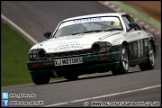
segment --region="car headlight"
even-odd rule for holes
[[[37,52],[38,57],[42,59],[43,58],[45,58],[45,51],[42,49],[38,50],[38,54]]]
[[[112,44],[111,46],[111,43],[107,42],[97,42],[93,44],[92,47],[92,53],[99,53],[108,52],[111,48]]]
[[[92,49],[92,53],[98,53],[100,50],[101,49],[99,44],[95,43],[94,45],[93,43]]]
[[[29,54],[29,59],[33,60],[34,58],[34,60],[37,59],[44,59],[46,55],[45,50],[43,49],[33,49],[29,51],[28,56]]]
[[[31,59],[36,59],[37,57],[37,49],[32,49],[34,50],[30,50],[28,54],[30,60]]]

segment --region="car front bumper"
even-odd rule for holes
[[[83,61],[83,63],[79,64],[68,65],[60,66],[55,66],[54,61],[54,59],[47,60],[31,61],[27,61],[27,65],[29,70],[31,74],[38,73],[53,71],[58,72],[56,73],[61,75],[61,77],[64,73],[71,72],[77,72],[79,74],[93,73],[98,72],[105,72],[109,70],[116,70],[119,66],[121,55],[121,51],[117,51],[119,52],[105,53],[93,55],[78,56],[78,57],[82,57]],[[72,58],[71,56],[70,58]]]

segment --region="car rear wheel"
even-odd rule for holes
[[[79,75],[70,73],[69,74],[65,74],[64,77],[68,80],[72,80],[70,81],[74,80],[77,80]]]
[[[148,48],[148,61],[145,63],[140,64],[139,67],[141,70],[141,71],[154,69],[155,65],[155,55],[152,43],[150,42],[149,41]]]
[[[121,53],[122,53],[121,57],[120,64],[119,68],[116,70],[112,70],[113,75],[124,74],[128,72],[129,68],[129,64],[128,51],[127,47],[124,45],[122,47]]]
[[[32,80],[36,85],[45,84],[49,83],[50,79],[50,77],[51,76],[47,75],[42,76],[44,75],[41,75],[37,76],[32,76]]]

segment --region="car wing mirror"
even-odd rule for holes
[[[50,38],[51,32],[47,31],[46,30],[43,34],[45,38],[46,37],[48,40]]]
[[[128,32],[132,29],[137,26],[137,23],[133,22],[131,22],[130,24],[129,22],[129,27],[131,28],[127,29],[127,33]]]

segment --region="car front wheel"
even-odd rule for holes
[[[112,70],[112,72],[114,75],[123,74],[127,73],[129,69],[129,64],[128,51],[127,47],[124,45],[122,46],[121,55],[120,65],[119,68],[116,70]]]

